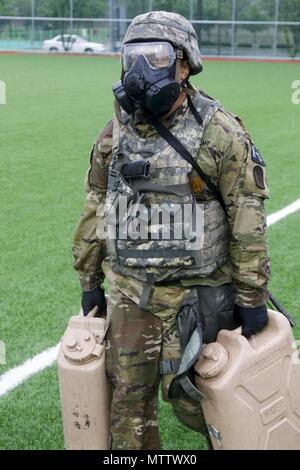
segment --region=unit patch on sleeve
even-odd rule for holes
[[[253,174],[254,176],[255,182],[258,188],[263,189],[265,189],[264,176],[264,172],[261,166],[256,165],[253,170]]]

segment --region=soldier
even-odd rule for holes
[[[127,30],[122,47],[122,79],[114,87],[116,114],[99,135],[92,151],[86,182],[87,197],[76,232],[73,246],[74,266],[79,273],[82,287],[82,305],[85,315],[96,305],[103,314],[107,307],[102,285],[105,275],[109,282],[108,313],[111,321],[107,337],[107,373],[113,386],[111,421],[112,449],[160,449],[157,415],[157,399],[159,383],[162,379],[163,397],[172,404],[175,414],[184,424],[209,438],[202,413],[199,394],[193,384],[192,366],[200,353],[203,342],[214,341],[220,328],[232,329],[241,323],[243,333],[247,338],[267,325],[267,287],[269,276],[264,199],[270,197],[265,176],[265,164],[239,118],[224,110],[220,103],[192,86],[188,78],[202,71],[202,63],[196,35],[192,26],[182,15],[159,11],[137,16]],[[125,234],[124,228],[138,221],[140,226],[144,220],[143,235],[136,237],[137,225]],[[192,228],[197,212],[202,219],[202,230]],[[169,218],[167,223],[157,216],[157,206]],[[190,208],[188,222],[180,209]],[[173,237],[178,228],[185,232],[181,237]],[[170,230],[168,237],[162,237],[167,226]]]

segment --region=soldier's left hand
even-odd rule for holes
[[[267,309],[265,305],[260,306],[252,308],[235,305],[235,316],[237,320],[241,323],[242,329],[242,335],[249,339],[251,335],[253,335],[260,331],[266,326],[268,322],[268,318]]]
[[[106,314],[107,308],[106,300],[104,291],[100,286],[98,287],[97,287],[91,291],[84,291],[82,294],[82,299],[81,303],[84,315],[85,317],[92,310],[93,310],[97,305],[98,309],[96,316],[100,316]]]

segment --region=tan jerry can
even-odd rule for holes
[[[244,449],[274,449],[300,449],[300,363],[289,321],[280,313],[268,310],[269,322],[265,329],[248,340],[242,336],[240,328],[232,331],[220,330],[216,342],[206,345],[200,358],[195,366],[197,387],[205,397],[202,401],[203,410],[213,446],[215,450]]]
[[[105,346],[103,340],[105,334],[106,322],[103,318],[86,317],[81,315],[71,317],[68,326],[62,339],[58,355],[58,371],[65,444],[65,448],[69,450],[108,450],[110,446],[110,389],[105,370]]]

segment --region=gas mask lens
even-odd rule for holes
[[[172,66],[176,58],[175,52],[171,44],[166,42],[155,42],[151,43],[136,43],[128,44],[124,45],[122,57],[123,65],[124,72],[128,72],[136,60],[137,57],[143,55],[147,61],[150,67],[155,69],[166,68]]]

